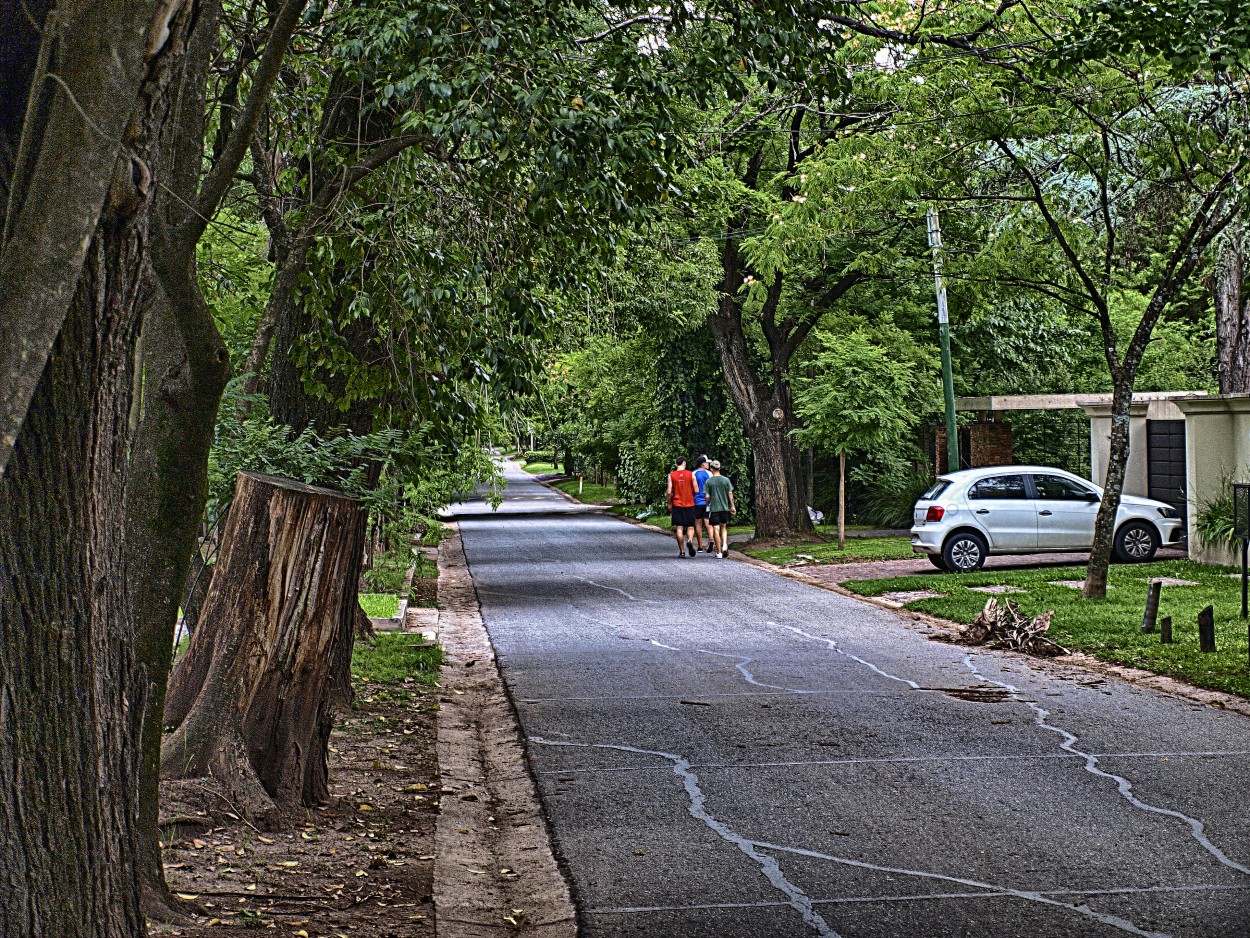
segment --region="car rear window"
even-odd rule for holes
[[[933,500],[939,497],[952,483],[948,480],[943,480],[939,479],[921,496],[920,500],[925,501]]]
[[[1028,498],[1025,482],[1023,475],[1002,475],[983,479],[975,483],[970,489],[968,495],[969,499],[1007,499],[1022,500]]]

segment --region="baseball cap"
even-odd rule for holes
[[[709,465],[713,469],[719,470],[721,467],[720,461],[716,460],[712,460]]]

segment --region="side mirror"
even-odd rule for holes
[[[1101,500],[1098,494],[1094,492],[1087,492],[1085,500],[1089,503],[1099,503]]]

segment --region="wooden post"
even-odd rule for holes
[[[1164,644],[1170,644],[1173,642],[1172,629],[1172,620],[1171,616],[1165,616],[1159,620],[1160,636],[1160,641]]]
[[[1198,623],[1200,651],[1204,653],[1216,653],[1216,645],[1213,606],[1209,605],[1198,614]]]
[[[1143,633],[1149,634],[1154,632],[1158,610],[1162,582],[1158,579],[1152,579],[1149,585],[1146,606],[1141,628]]]
[[[846,471],[845,450],[839,453],[839,498],[838,521],[838,549],[844,552],[846,544],[845,525],[846,495],[845,483]]]

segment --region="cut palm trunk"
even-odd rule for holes
[[[327,755],[333,705],[350,693],[350,659],[359,608],[356,589],[363,553],[360,503],[333,491],[261,474],[241,472],[211,587],[199,623],[170,680],[165,722],[174,729],[162,748],[162,774],[172,778],[213,777],[247,816],[272,822],[284,813],[328,800]]]

